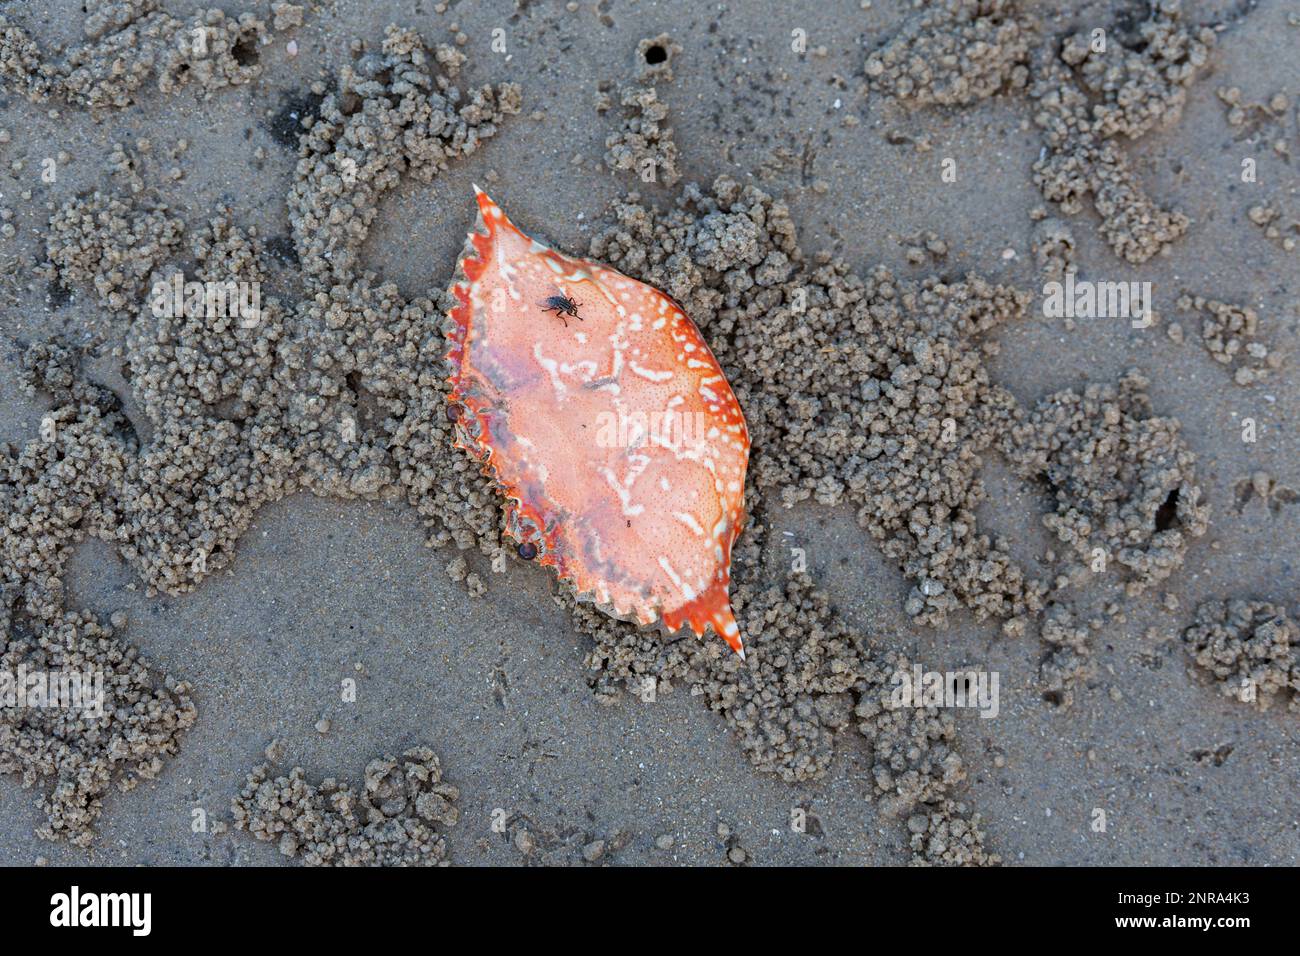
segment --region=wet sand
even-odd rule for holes
[[[412,325],[437,322],[438,305],[473,217],[469,183],[485,183],[515,218],[566,251],[600,256],[682,295],[749,406],[772,466],[829,445],[825,419],[794,440],[797,404],[760,410],[763,395],[854,395],[856,421],[877,400],[851,372],[764,370],[725,302],[747,255],[781,240],[767,213],[752,235],[734,208],[666,213],[690,182],[716,198],[718,175],[784,202],[809,273],[826,248],[856,277],[885,265],[899,287],[961,286],[969,272],[1026,293],[1021,315],[1007,298],[973,307],[998,323],[980,336],[926,330],[958,356],[979,347],[977,407],[1006,411],[970,431],[986,496],[953,484],[1015,576],[998,577],[996,608],[957,569],[940,595],[907,567],[919,554],[911,538],[886,556],[870,528],[891,536],[888,506],[847,488],[822,492],[808,464],[756,484],[745,588],[784,627],[746,678],[720,654],[660,652],[654,640],[566,607],[545,571],[511,559],[505,575],[492,572],[494,502],[430,464],[434,491],[414,479],[370,482],[372,462],[312,437],[296,438],[308,475],[285,497],[273,486],[210,572],[162,559],[148,532],[131,541],[138,559],[73,526],[61,607],[126,616],[122,637],[163,673],[189,682],[197,716],[151,781],[106,796],[85,848],[37,838],[49,776],[25,790],[11,773],[0,790],[5,862],[285,863],[275,844],[214,826],[276,739],[280,766],[359,787],[371,759],[428,745],[459,792],[457,821],[438,820],[451,863],[829,863],[986,862],[1058,864],[1295,863],[1297,728],[1286,689],[1268,710],[1231,697],[1188,654],[1182,637],[1202,603],[1240,597],[1295,608],[1293,453],[1288,427],[1296,389],[1293,368],[1251,355],[1217,362],[1183,294],[1254,308],[1269,356],[1291,352],[1296,334],[1296,254],[1250,214],[1261,202],[1300,216],[1296,178],[1278,140],[1296,150],[1297,74],[1284,55],[1296,32],[1285,5],[1185,4],[1185,24],[1223,23],[1174,123],[1119,141],[1132,176],[1159,205],[1187,218],[1186,232],[1143,263],[1128,262],[1088,200],[1074,213],[1046,201],[1033,178],[1046,144],[1015,66],[994,68],[995,91],[967,102],[907,104],[874,87],[870,56],[906,28],[902,9],[789,10],[776,19],[753,4],[720,15],[659,3],[436,12],[347,4],[307,12],[302,27],[266,28],[257,77],[231,88],[141,86],[124,108],[26,100],[12,88],[2,111],[14,235],[3,242],[20,264],[1,326],[0,440],[36,441],[51,397],[18,390],[22,350],[55,334],[81,348],[80,374],[118,397],[141,451],[157,446],[169,415],[165,356],[146,359],[130,300],[120,310],[56,250],[56,279],[39,278],[54,212],[95,188],[143,207],[161,200],[187,230],[173,257],[193,272],[192,236],[218,214],[265,244],[263,295],[281,297],[284,338],[300,337],[304,356],[326,347],[310,313],[312,271],[364,298],[392,280]],[[343,63],[365,70],[354,39],[377,51],[390,21],[465,53],[458,86],[519,84],[519,111],[486,118],[493,132],[429,179],[407,173],[383,194],[353,263],[318,255],[329,230],[291,230],[321,194],[295,170],[291,117],[335,89]],[[1105,480],[1057,458],[1065,483],[1035,479],[1032,436],[1010,430],[1061,408],[1060,391],[1115,386],[1130,367],[1144,371],[1151,407],[1132,406],[1126,489],[1140,488],[1153,420],[1177,419],[1187,473],[1150,469],[1152,501],[1132,504],[1149,550],[1168,487],[1197,488],[1209,510],[1203,535],[1183,493],[1182,538],[1155,566],[1058,588],[1076,555],[1041,520]],[[961,710],[888,727],[867,705],[898,655],[936,671],[975,667],[1001,675],[997,718]],[[1047,318],[1041,292],[1052,271],[1037,206],[1064,225],[1079,279],[1151,281],[1159,321],[1141,330],[1120,319]],[[659,213],[620,216],[695,243],[695,273],[655,260],[654,241],[610,239],[611,205],[634,190]],[[1099,2],[1039,11],[1043,34],[1024,53],[1100,22],[1121,35],[1144,17]],[[380,349],[349,384],[364,428],[382,429],[383,382],[402,381],[407,367]],[[828,646],[816,632],[831,621],[856,635],[818,660],[862,672],[851,688],[801,676],[779,656]],[[75,40],[76,18],[7,12],[45,46]],[[1218,90],[1236,87],[1250,104],[1290,97],[1286,110],[1248,110],[1238,123]],[[643,42],[669,34],[672,71],[647,69]],[[1048,428],[1049,443],[1087,435],[1108,412]],[[672,685],[647,703],[624,683],[644,671]],[[1084,636],[1061,651],[1050,637],[1064,607]],[[647,138],[642,120],[651,86],[668,113]],[[63,150],[56,183],[40,183],[41,159]],[[635,178],[639,154],[658,157],[656,183]],[[213,256],[221,269],[245,260],[230,240]],[[267,397],[268,421],[302,423],[278,405]],[[807,578],[791,577],[791,548],[803,549]],[[412,462],[452,462],[408,442]],[[779,330],[779,308],[744,318]],[[1241,182],[1242,158],[1257,158],[1258,182]],[[887,435],[922,434],[906,414]],[[904,765],[882,784],[890,747]],[[339,699],[343,680],[357,680],[356,703]],[[807,30],[807,53],[790,51],[795,29]],[[1258,441],[1242,441],[1242,418],[1255,419]],[[150,512],[133,527],[158,527],[166,512]],[[195,809],[206,811],[208,832],[192,832]],[[942,180],[943,159],[956,160],[956,182]],[[1239,385],[1241,365],[1269,370]],[[765,715],[754,725],[732,695]]]

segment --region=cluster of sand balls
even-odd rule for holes
[[[160,10],[158,0],[124,0],[99,6],[84,20],[84,41],[58,53],[42,50],[21,27],[0,16],[0,75],[37,103],[53,98],[95,110],[119,109],[134,104],[137,92],[151,80],[160,92],[169,93],[194,85],[207,97],[224,88],[251,83],[260,76],[259,47],[271,41],[266,21],[250,11],[234,17],[217,8],[198,10],[185,20]],[[275,30],[291,29],[302,22],[302,8],[278,1],[272,5]]]
[[[181,736],[197,719],[188,684],[161,673],[121,636],[128,623],[120,612],[107,622],[94,614],[65,608],[62,577],[73,546],[88,533],[111,534],[117,519],[111,488],[122,480],[128,462],[138,451],[138,444],[115,395],[81,380],[72,351],[56,345],[36,344],[24,356],[24,385],[52,396],[55,406],[42,420],[43,436],[20,450],[0,445],[0,505],[6,518],[0,528],[0,667],[8,674],[44,675],[45,680],[72,674],[98,682],[104,698],[93,711],[84,706],[32,707],[23,699],[0,707],[0,772],[19,774],[26,787],[53,777],[54,784],[38,803],[47,819],[38,831],[43,837],[90,845],[105,793],[114,785],[125,791],[161,772],[164,757],[177,753]]]
[[[1143,191],[1120,144],[1178,119],[1189,87],[1205,70],[1214,40],[1214,30],[1183,25],[1180,0],[1157,0],[1148,17],[1129,34],[1118,25],[1056,39],[1039,25],[1034,5],[1013,0],[948,0],[917,12],[889,41],[866,58],[864,71],[871,88],[904,104],[916,107],[962,105],[1000,93],[1023,92],[1033,103],[1035,122],[1043,134],[1044,154],[1034,165],[1034,179],[1045,199],[1058,204],[1066,215],[1078,214],[1089,196],[1102,221],[1100,231],[1117,255],[1135,263],[1142,263],[1184,234],[1189,223],[1183,214],[1161,208]]]
[[[269,763],[256,767],[231,805],[235,825],[263,841],[275,842],[281,854],[312,866],[427,866],[447,863],[445,832],[459,821],[459,789],[443,781],[441,763],[431,748],[421,747],[406,751],[400,759],[389,755],[371,761],[366,768],[360,793],[332,778],[315,785],[308,781],[302,768],[296,766],[286,775],[274,776]]]
[[[1193,623],[1183,633],[1185,645],[1196,666],[1215,680],[1222,694],[1265,709],[1280,701],[1286,702],[1293,711],[1300,710],[1300,632],[1285,607],[1264,601],[1232,599],[1224,601],[1208,601],[1198,606]]]
[[[906,21],[898,33],[866,58],[864,70],[872,89],[920,107],[965,105],[997,94],[1026,88],[1029,78],[1028,62],[1037,27],[1030,18],[1021,15],[1014,0],[951,0],[926,7]]]
[[[0,603],[11,656],[38,659],[55,637],[109,669],[110,717],[83,730],[54,724],[27,708],[0,714],[0,744],[4,769],[19,772],[30,786],[54,777],[45,832],[88,844],[104,790],[156,772],[195,717],[186,686],[148,668],[127,645],[88,615],[64,609],[62,571],[72,547],[90,535],[115,546],[153,591],[187,591],[232,561],[235,545],[261,506],[302,488],[347,498],[406,494],[429,523],[432,542],[467,547],[495,538],[496,502],[484,481],[452,448],[442,405],[440,307],[427,298],[407,302],[396,291],[350,269],[365,229],[332,228],[329,210],[350,202],[368,225],[380,194],[408,170],[428,177],[478,147],[518,105],[518,88],[509,85],[461,93],[450,80],[463,58],[449,47],[428,51],[413,32],[390,28],[380,52],[361,59],[369,77],[350,73],[305,133],[291,203],[297,257],[309,290],[297,304],[266,298],[254,317],[163,314],[150,307],[148,290],[186,268],[185,279],[262,283],[272,263],[259,236],[219,215],[187,232],[162,202],[145,195],[80,195],[53,211],[46,246],[53,278],[61,284],[93,286],[104,309],[126,320],[122,367],[143,422],[131,422],[116,396],[86,380],[78,353],[60,343],[35,343],[24,356],[28,388],[50,404],[39,435],[21,449],[5,448],[0,489],[7,519],[0,527]],[[140,18],[128,18],[115,32],[142,28]],[[135,431],[147,424],[147,444]]]
[[[1263,381],[1282,364],[1283,356],[1281,352],[1272,350],[1262,341],[1257,338],[1259,330],[1259,317],[1253,308],[1223,302],[1201,296],[1183,295],[1177,301],[1179,311],[1197,314],[1201,317],[1201,340],[1205,349],[1215,361],[1232,369],[1234,383],[1246,386]]]

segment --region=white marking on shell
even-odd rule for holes
[[[619,498],[622,514],[628,517],[636,517],[644,512],[644,505],[632,504],[631,500],[630,483],[636,479],[631,479],[626,487],[620,483],[610,468],[605,468],[600,471],[607,484]]]
[[[685,512],[675,512],[673,515],[677,520],[688,527],[698,536],[703,536],[705,533],[703,528],[694,516]]]
[[[628,366],[633,373],[652,382],[662,382],[671,380],[675,373],[671,371],[656,371],[652,369],[646,368],[634,362],[629,362]]]
[[[540,343],[536,343],[533,350],[534,358],[548,375],[557,396],[557,400],[563,399],[567,394],[567,390],[559,374],[559,363],[555,360],[546,357],[542,352]]]
[[[658,560],[659,565],[665,572],[673,583],[688,601],[693,600],[695,596],[695,592],[680,577],[668,561],[666,557],[660,556]]]

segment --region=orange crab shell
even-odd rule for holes
[[[743,491],[750,444],[743,414],[723,372],[691,319],[664,293],[600,264],[565,256],[522,234],[484,192],[475,187],[482,231],[472,231],[459,265],[466,281],[451,286],[457,304],[448,312],[449,412],[456,422],[456,444],[480,461],[505,494],[507,533],[573,585],[578,595],[644,625],[660,619],[671,632],[687,624],[698,637],[710,626],[743,658],[743,643],[729,601],[731,549],[744,518]],[[557,294],[576,304],[576,314],[544,311]]]

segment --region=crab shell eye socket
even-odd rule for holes
[[[446,417],[450,422],[455,423],[461,419],[463,413],[463,409],[461,405],[454,403],[448,403],[445,410]]]
[[[529,542],[524,542],[518,546],[517,551],[520,557],[525,560],[532,560],[538,555],[538,549],[535,543]]]

